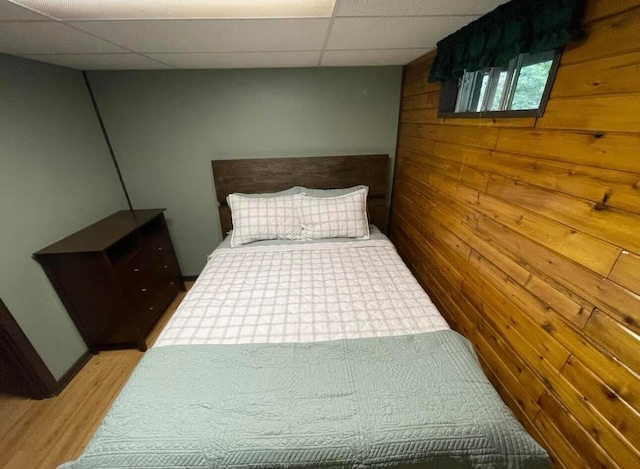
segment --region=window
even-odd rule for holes
[[[441,94],[439,115],[443,117],[498,117],[541,116],[544,110],[558,65],[560,53],[555,51],[546,51],[533,54],[520,54],[505,66],[493,67],[471,72],[465,72],[461,78],[444,83]]]

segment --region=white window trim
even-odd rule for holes
[[[561,51],[557,50],[554,54],[547,81],[538,109],[514,110],[509,109],[514,99],[520,71],[526,61],[527,55],[522,54],[510,61],[506,71],[507,73],[503,93],[501,97],[498,110],[487,109],[493,101],[501,70],[503,73],[505,68],[497,67],[482,70],[483,74],[477,74],[472,78],[476,83],[469,87],[461,86],[466,79],[464,75],[458,79],[443,84],[440,98],[439,117],[490,117],[494,118],[513,117],[542,116],[546,106],[560,61]],[[477,88],[482,82],[482,77],[489,73],[489,80],[480,111],[473,110],[461,111],[461,109],[468,109],[473,102],[474,93],[480,93]],[[474,108],[478,110],[477,101]]]

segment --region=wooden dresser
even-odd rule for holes
[[[135,347],[146,351],[145,336],[180,289],[184,289],[182,277],[163,214],[164,209],[120,211],[35,253],[35,258],[39,261],[92,353],[105,349]]]

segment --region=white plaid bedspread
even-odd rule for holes
[[[389,240],[372,240],[346,243],[295,244],[260,247],[220,248],[214,251],[204,269],[156,341],[155,347],[179,344],[220,344],[310,342],[355,338],[402,335],[449,329],[446,322],[400,258]]]

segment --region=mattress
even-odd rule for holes
[[[220,247],[214,251],[200,276],[156,341],[155,347],[171,345],[309,342],[357,338],[404,335],[448,329],[448,325],[398,255],[393,245],[384,235],[376,234],[373,240],[352,242],[285,243],[234,248]]]

